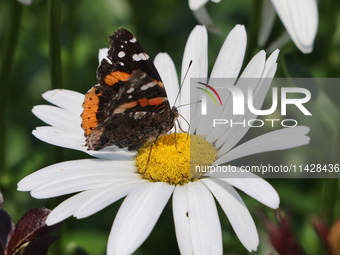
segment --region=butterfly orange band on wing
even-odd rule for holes
[[[99,96],[103,95],[100,93],[96,94],[96,92],[97,88],[93,88],[85,95],[85,99],[83,105],[84,110],[82,114],[81,115],[82,121],[82,125],[81,125],[84,130],[85,134],[87,135],[97,126],[98,122],[96,116],[97,111],[98,113]]]
[[[119,71],[114,71],[116,72],[112,72],[104,78],[106,79],[104,80],[107,85],[111,86],[120,81],[127,81],[131,75],[127,73]]]

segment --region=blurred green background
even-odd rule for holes
[[[56,162],[90,157],[86,154],[58,148],[40,141],[30,134],[33,129],[44,124],[31,113],[32,106],[46,103],[40,95],[52,88],[50,75],[49,34],[54,34],[49,25],[48,1],[36,0],[29,6],[24,6],[13,0],[1,0],[0,5],[1,88],[2,92],[1,101],[1,132],[4,139],[5,157],[0,170],[0,188],[4,196],[5,202],[3,207],[13,218],[16,223],[24,213],[34,207],[46,207],[52,209],[68,196],[53,199],[39,200],[33,198],[27,193],[15,191],[17,182],[30,173]],[[62,80],[55,88],[65,88],[85,93],[96,83],[96,69],[98,65],[98,49],[108,46],[108,36],[120,27],[128,28],[138,39],[152,58],[159,52],[170,53],[179,73],[186,40],[197,23],[185,0],[150,0],[144,1],[132,0],[128,1],[120,0],[74,1],[60,1],[61,24],[60,28]],[[320,216],[332,223],[340,211],[338,180],[310,179],[270,179],[269,181],[277,190],[281,199],[280,208],[291,215],[293,229],[308,254],[322,254],[323,248],[310,224],[310,216]],[[291,41],[281,48],[276,77],[294,77],[335,78],[340,76],[340,4],[335,0],[324,0],[319,2],[319,26],[313,53],[306,55],[300,52]],[[250,165],[273,158],[282,162],[287,162],[294,157],[308,163],[329,163],[339,155],[332,148],[337,135],[339,115],[331,116],[332,112],[337,112],[339,105],[340,87],[326,86],[316,87],[316,91],[324,93],[328,103],[318,109],[318,105],[313,106],[320,115],[315,117],[310,135],[312,141],[310,145],[284,152],[273,152],[250,157],[234,164]],[[107,240],[112,223],[121,201],[119,201],[89,218],[78,220],[71,218],[65,222],[57,233],[61,238],[51,246],[49,254],[105,254]],[[225,37],[236,24],[244,24],[247,30],[255,26],[252,9],[254,6],[250,0],[224,0],[217,4],[209,2],[207,8],[213,20],[220,30],[222,35],[209,33],[209,70],[211,70]],[[170,200],[150,236],[134,254],[179,254],[176,241]],[[254,210],[261,207],[272,218],[274,212],[240,192],[255,220],[260,236],[260,248],[252,254],[266,254],[270,249],[266,233]],[[222,210],[218,205],[222,225],[224,246],[224,253],[247,254],[246,250],[238,240]],[[272,41],[285,30],[278,16],[270,40]],[[17,36],[17,44],[12,54],[6,57],[9,36]],[[334,123],[327,123],[322,113],[330,115]],[[260,49],[256,47],[249,55],[254,56]],[[259,133],[255,131],[247,135],[246,139]],[[320,158],[320,151],[329,156]],[[316,158],[323,162],[312,162]]]

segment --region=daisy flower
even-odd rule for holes
[[[214,196],[227,216],[237,236],[248,251],[256,250],[259,243],[257,231],[253,220],[246,206],[234,187],[241,190],[271,208],[276,209],[279,205],[279,196],[273,187],[266,181],[250,173],[243,173],[240,178],[218,178],[199,176],[192,179],[190,173],[190,143],[197,145],[199,153],[204,146],[205,153],[197,154],[196,159],[204,160],[207,165],[222,164],[234,159],[261,152],[286,149],[306,144],[310,141],[306,134],[310,130],[306,127],[288,128],[266,134],[256,138],[234,148],[235,144],[244,136],[247,128],[235,129],[232,137],[224,132],[217,133],[211,130],[199,129],[199,120],[190,126],[199,136],[177,133],[175,147],[173,134],[160,137],[153,147],[149,164],[145,172],[145,166],[151,143],[146,143],[136,154],[113,146],[99,151],[88,151],[85,145],[84,131],[80,128],[82,107],[84,95],[79,93],[67,90],[52,90],[43,94],[43,98],[56,106],[41,105],[33,107],[33,114],[51,126],[38,127],[32,132],[38,139],[54,145],[83,151],[96,158],[68,161],[46,167],[26,177],[18,183],[18,191],[30,191],[33,197],[41,199],[76,193],[56,207],[47,218],[46,224],[51,225],[73,216],[79,219],[90,216],[118,200],[126,196],[114,220],[107,244],[107,254],[131,254],[141,245],[151,232],[172,194],[173,215],[180,254],[223,254],[222,233]],[[205,27],[197,26],[190,34],[185,48],[182,65],[182,82],[190,61],[193,61],[184,82],[178,104],[182,105],[191,102],[188,83],[192,77],[207,77],[208,72],[207,43],[207,32]],[[242,64],[246,46],[246,32],[243,26],[237,25],[230,33],[223,44],[210,77],[229,78],[233,79],[236,86],[240,86],[238,78]],[[242,84],[256,88],[255,100],[262,102],[270,83],[261,82],[259,78],[273,78],[276,68],[277,50],[266,60],[264,51],[260,51],[250,62],[240,77],[258,78],[254,85],[254,79],[244,79],[252,84]],[[165,84],[170,104],[174,103],[179,87],[175,66],[171,58],[165,53],[159,53],[154,62]],[[190,113],[189,107],[180,107],[178,112],[188,120]],[[181,120],[181,126],[185,129],[185,121]]]
[[[261,25],[258,40],[259,45],[262,46],[266,43],[273,26],[275,18],[275,11],[278,14],[290,37],[302,53],[312,53],[314,40],[317,32],[318,24],[318,8],[316,0],[264,0],[263,3],[262,10]],[[207,24],[216,30],[205,8],[205,5],[209,0],[189,0],[189,6],[192,11],[194,11],[195,16],[201,24]],[[278,40],[276,43],[281,44],[286,42],[289,37],[287,37],[285,32]],[[211,0],[217,3],[221,0]]]

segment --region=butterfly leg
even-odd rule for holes
[[[145,173],[147,169],[147,168],[150,158],[153,146],[157,141],[159,136],[159,134],[158,134],[155,140],[151,145],[150,150],[146,164],[145,169],[142,175],[144,179],[144,177]]]
[[[174,137],[174,141],[176,150],[178,150],[177,145],[176,138],[177,132],[177,128],[175,124],[174,126],[175,130]]]
[[[185,120],[188,125],[188,129],[187,132],[186,132],[182,129],[178,120],[179,119],[176,120],[181,131],[184,133],[187,133],[187,139],[188,139],[190,127],[190,123],[181,115],[179,113],[179,117],[180,116]]]

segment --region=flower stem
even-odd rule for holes
[[[252,11],[251,16],[247,38],[248,38],[247,50],[245,56],[244,63],[247,64],[251,59],[257,46],[257,37],[259,30],[261,18],[262,0],[253,0],[252,3]]]
[[[52,89],[62,88],[62,76],[61,53],[61,0],[48,0],[48,17],[49,27],[48,31],[49,35],[49,45],[50,67],[50,71],[51,85]],[[54,154],[53,161],[56,162],[60,162],[62,159],[62,149],[57,146],[54,150]]]
[[[339,1],[335,0],[332,0],[323,2],[321,3],[325,6],[325,12],[327,15],[327,25],[322,27],[324,32],[323,39],[324,47],[322,47],[324,54],[326,62],[326,67],[327,72],[326,77],[339,77],[339,65],[337,61],[330,61],[331,58],[333,60],[334,50],[338,48],[337,44],[337,40],[335,37],[337,32],[338,22],[338,16],[340,8]],[[322,23],[320,20],[320,26]]]
[[[325,182],[325,190],[323,199],[325,214],[326,217],[329,225],[333,225],[335,218],[335,205],[337,200],[339,187],[339,180],[338,178],[334,178],[332,179],[327,179]]]
[[[327,18],[327,26],[323,27],[327,31],[325,35],[324,40],[326,43],[325,52],[324,56],[330,56],[325,59],[329,60],[331,55],[334,50],[334,42],[336,41],[334,37],[336,33],[337,27],[336,27],[339,9],[340,7],[339,1],[335,0],[332,0],[322,4],[327,4],[326,8]],[[335,206],[337,200],[339,196],[339,179],[337,178],[325,180],[325,190],[323,199],[324,207],[329,225],[333,224],[337,215],[335,215],[336,210]],[[339,130],[338,125],[340,120],[339,115],[339,107],[334,106],[333,114],[332,118],[335,123],[332,134],[331,155],[331,161],[330,163],[334,165],[339,163],[340,148],[339,141]],[[326,65],[328,64],[327,68],[328,72],[328,77],[339,77],[339,64],[334,65],[331,61],[327,61]],[[332,98],[329,98],[330,103],[331,102]]]
[[[48,19],[49,27],[48,31],[49,37],[49,50],[50,66],[50,70],[51,88],[53,89],[62,88],[62,75],[61,52],[61,0],[48,0]],[[61,162],[63,157],[63,152],[62,148],[58,147],[54,147],[53,153],[52,157],[53,163]],[[63,254],[63,250],[61,245],[61,241],[59,241],[50,252],[52,254]],[[52,208],[60,203],[60,198],[55,198],[51,201],[50,205]]]
[[[10,80],[11,76],[15,50],[18,42],[21,20],[23,8],[23,5],[15,1],[10,1],[9,12],[8,27],[8,31],[5,37],[5,41],[3,49],[1,56],[3,57],[1,62],[0,77],[0,87],[1,91],[0,96],[0,154],[0,171],[1,175],[0,180],[3,181],[3,176],[6,172],[6,168],[7,168],[5,160],[6,156],[5,146],[6,130],[5,122],[6,108],[7,110],[6,104],[8,101],[8,96],[9,88],[11,88]]]
[[[324,206],[328,223],[331,225],[335,220],[335,205],[338,197],[339,189],[339,179],[337,178],[333,178],[331,179],[327,179],[325,182],[325,189],[323,201],[324,201]],[[330,163],[334,166],[339,163],[338,157],[340,152],[339,147],[339,138],[338,127],[339,126],[335,125],[335,129],[334,127],[331,134],[332,135],[332,139],[330,148],[331,150],[331,159]],[[338,123],[339,119],[336,114],[336,116],[332,116],[337,120],[336,123]],[[338,108],[337,111],[338,113]]]
[[[319,2],[319,7],[324,8],[324,12],[327,16],[327,26],[323,26],[323,42],[324,40],[323,54],[325,56],[325,64],[327,72],[327,77],[339,77],[339,65],[331,62],[331,55],[334,54],[334,50],[337,19],[340,6],[339,1],[335,0],[329,0],[331,1]],[[331,138],[330,155],[330,164],[334,165],[339,163],[340,148],[339,143],[339,130],[338,126],[340,119],[339,114],[339,108],[333,103],[331,98],[328,95],[325,101],[329,103],[322,113],[324,116],[327,110],[327,113],[329,121],[324,123],[331,132],[329,132]],[[339,195],[339,181],[338,177],[333,179],[328,179],[324,180],[324,191],[322,199],[322,207],[329,225],[333,224],[337,215],[335,215],[336,210],[335,206]],[[320,25],[322,25],[322,21],[320,21]]]
[[[48,0],[48,4],[49,26],[49,45],[50,63],[51,85],[52,89],[61,88],[62,86],[62,78],[61,55],[61,4],[60,0]]]
[[[320,87],[319,91],[318,96],[315,103],[311,105],[316,115],[320,118],[327,128],[327,132],[331,139],[329,148],[330,152],[329,157],[326,159],[329,164],[330,165],[334,166],[334,172],[335,170],[336,164],[340,164],[338,158],[340,153],[338,123],[340,122],[340,118],[338,113],[339,109],[322,89]],[[322,196],[321,206],[322,210],[322,215],[325,216],[329,224],[331,224],[334,222],[335,212],[335,206],[337,198],[339,191],[339,179],[333,176],[333,178],[325,179],[323,180],[324,186],[324,190]]]

